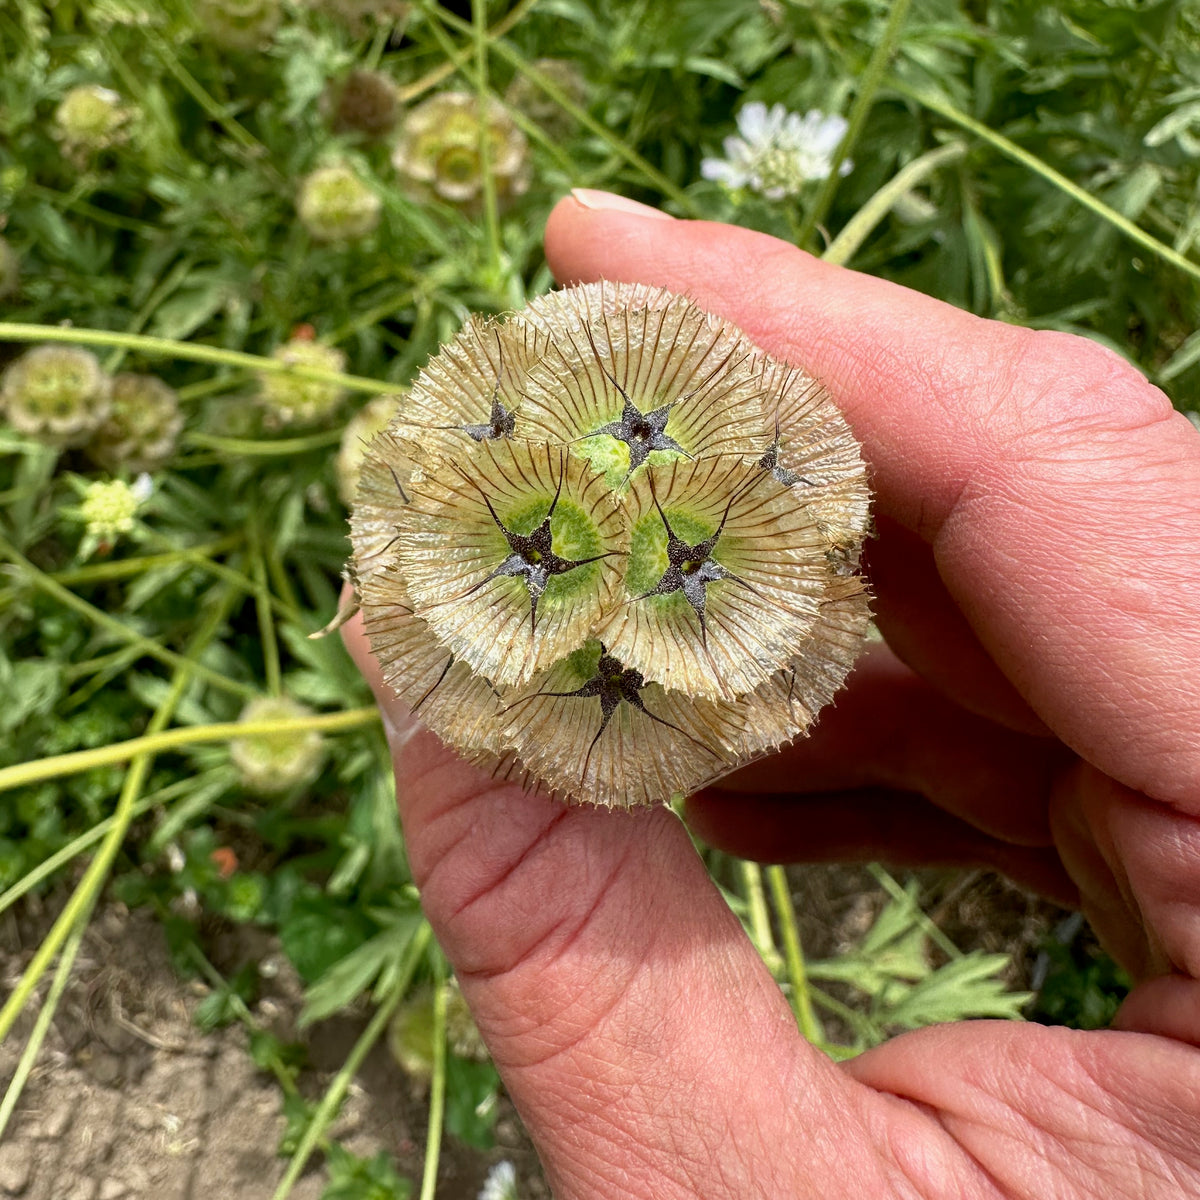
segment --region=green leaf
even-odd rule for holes
[[[1022,1009],[1031,997],[1031,993],[1007,991],[1003,981],[996,976],[1007,966],[1008,956],[974,951],[944,965],[907,989],[900,999],[877,1014],[885,1023],[911,1028],[971,1018],[987,1017],[1014,1020],[1020,1018]]]
[[[412,1193],[412,1182],[399,1174],[391,1157],[385,1152],[380,1152],[370,1159],[359,1158],[335,1142],[329,1148],[326,1155],[329,1182],[321,1194],[320,1200],[408,1200]]]
[[[445,1121],[447,1130],[466,1143],[480,1149],[489,1149],[494,1143],[493,1131],[497,1113],[496,1101],[500,1083],[499,1075],[491,1062],[478,1062],[447,1052],[446,1061],[446,1102]]]

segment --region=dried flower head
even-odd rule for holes
[[[332,417],[343,402],[346,393],[340,384],[287,374],[273,372],[261,374],[262,399],[268,411],[268,419],[275,424],[312,424]],[[337,349],[306,338],[293,338],[273,351],[272,357],[290,366],[317,368],[332,372],[343,372],[345,365],[345,355]]]
[[[9,298],[17,292],[20,280],[20,265],[18,257],[11,245],[6,239],[0,236],[0,300]]]
[[[279,0],[194,0],[194,11],[204,31],[212,41],[219,45],[232,50],[253,50],[259,48],[272,36],[279,24],[282,15]]]
[[[363,70],[353,70],[344,79],[330,83],[323,101],[333,129],[340,133],[360,133],[373,138],[380,137],[393,129],[399,117],[399,101],[395,85],[388,77],[378,72]]]
[[[505,92],[505,100],[513,108],[521,111],[552,137],[560,137],[570,132],[575,120],[556,100],[524,74],[517,74]],[[570,60],[554,58],[540,58],[532,61],[531,66],[550,81],[566,98],[579,108],[587,107],[588,85],[578,65]]]
[[[667,801],[803,734],[840,686],[865,636],[870,614],[856,559],[869,524],[869,494],[859,448],[824,389],[804,372],[763,354],[732,326],[679,296],[638,286],[597,284],[552,293],[502,322],[472,320],[420,375],[394,421],[368,446],[352,516],[355,578],[368,636],[389,685],[449,744],[498,773],[540,783],[566,798],[620,806]]]
[[[157,376],[123,372],[113,378],[110,413],[88,442],[87,453],[97,464],[111,471],[151,472],[166,464],[174,453],[177,437],[184,423],[176,392]]]
[[[758,101],[744,105],[737,116],[739,135],[724,139],[725,159],[705,158],[700,167],[704,178],[720,182],[732,189],[748,188],[774,201],[799,194],[807,182],[827,179],[833,168],[833,156],[848,127],[845,118],[810,109],[804,116],[790,112],[780,103],[769,108]],[[847,159],[840,166],[840,174],[848,174],[853,164]]]
[[[335,462],[335,471],[339,496],[348,507],[352,504],[359,485],[362,464],[368,445],[375,436],[384,430],[399,412],[405,400],[404,392],[374,397],[355,413],[345,427]]]
[[[313,729],[283,730],[276,732],[251,734],[235,738],[230,743],[230,754],[245,789],[259,794],[272,795],[307,785],[317,777],[324,762],[325,744],[321,734]],[[294,720],[314,715],[311,709],[287,697],[262,697],[250,701],[239,716],[240,723]]]
[[[340,22],[355,36],[367,36],[379,25],[390,24],[405,20],[413,5],[405,0],[311,0],[312,7],[321,11]]]
[[[108,416],[111,403],[111,380],[94,354],[80,347],[47,343],[28,350],[7,368],[0,382],[0,404],[10,424],[18,430],[56,445],[75,445],[84,441]]]
[[[483,165],[480,153],[481,135],[487,138],[489,169],[501,200],[522,194],[530,183],[527,141],[499,101],[489,99],[485,118],[481,118],[478,98],[471,93],[449,92],[434,95],[407,113],[391,160],[398,171],[417,186],[453,203],[468,206],[478,202],[483,189]]]
[[[83,84],[70,89],[55,110],[56,131],[65,148],[74,153],[91,154],[110,147],[122,139],[132,114],[117,92],[96,84]]]
[[[312,237],[320,241],[348,241],[366,236],[378,226],[382,205],[380,197],[348,166],[339,164],[319,168],[305,177],[300,186],[297,202],[297,213],[302,224]]]

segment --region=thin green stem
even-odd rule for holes
[[[783,961],[775,944],[772,933],[760,866],[756,863],[742,859],[739,864],[749,914],[751,938],[768,968],[774,974],[780,969]]]
[[[60,192],[40,184],[30,183],[24,186],[30,196],[48,201],[52,205],[76,212],[100,224],[125,231],[149,239],[156,239],[162,236],[162,230],[154,225],[109,212],[66,193]]]
[[[1141,247],[1196,279],[1200,279],[1200,264],[1188,258],[1143,230],[1133,222],[1037,157],[999,133],[972,118],[941,98],[912,87],[891,76],[887,82],[893,90],[974,135],[1006,156],[1026,167],[1075,200],[1088,210],[1117,229]]]
[[[877,882],[887,891],[894,901],[907,911],[929,939],[951,959],[960,959],[963,953],[929,916],[909,893],[886,869],[878,864],[872,863],[868,869]]]
[[[177,549],[158,554],[139,556],[91,564],[50,573],[48,577],[67,587],[90,583],[116,580],[138,575],[157,568],[172,565],[185,555],[190,562],[205,559],[227,552],[239,546],[243,538],[238,534],[231,534],[218,540],[196,546]]]
[[[383,1000],[319,1103],[271,1200],[286,1200],[326,1129],[335,1116],[350,1085],[370,1050],[381,1035],[406,992],[413,973],[431,938],[431,931],[427,922],[422,922],[414,936],[394,987]]]
[[[70,775],[128,760],[141,753],[155,753],[239,737],[313,730],[330,733],[365,727],[379,721],[379,712],[375,705],[308,717],[242,722],[224,722],[173,729],[87,750],[72,752],[0,768],[0,791]]]
[[[490,122],[491,99],[488,75],[488,53],[487,0],[472,0],[472,15],[475,68],[475,86],[478,110],[478,144],[490,272],[494,278],[499,278],[502,256],[496,186],[491,167]]]
[[[804,248],[828,214],[841,179],[840,168],[856,144],[884,78],[889,63],[896,49],[912,0],[892,0],[885,27],[863,73],[854,102],[849,113],[847,130],[833,156],[829,171],[814,200],[805,213],[796,240]]]
[[[277,359],[195,343],[150,336],[90,329],[0,321],[0,339],[21,342],[38,341],[121,347],[147,354],[245,368],[260,374],[281,374],[336,384],[350,390],[378,394],[395,391],[395,386],[384,382],[308,366],[287,364]]]
[[[76,595],[40,570],[0,536],[0,553],[24,572],[34,586],[99,627],[105,629],[132,645],[138,646],[144,654],[178,670],[188,662],[185,657],[162,646],[157,642],[139,633]],[[259,694],[252,686],[230,679],[218,672],[199,663],[190,663],[188,668],[199,678],[225,691],[249,698]]]
[[[782,866],[775,865],[767,868],[767,876],[782,937],[785,959],[792,990],[792,1003],[801,1033],[809,1043],[818,1044],[824,1042],[824,1034],[814,1014],[795,910],[785,870]]]
[[[440,1156],[446,1092],[446,1050],[447,988],[441,955],[435,953],[435,967],[432,1033],[432,1068],[429,1103],[429,1116],[422,1184],[419,1200],[434,1200]]]
[[[51,985],[0,1105],[0,1144],[17,1103],[40,1052],[45,1038],[68,982],[89,921],[95,900],[93,895],[92,903],[82,911],[77,922],[72,928],[64,945]]]
[[[253,581],[256,611],[264,662],[264,672],[268,693],[276,697],[282,695],[281,664],[278,638],[273,618],[271,602],[272,598],[267,578],[266,563],[261,529],[255,519],[250,526]]]
[[[967,150],[966,144],[960,141],[953,141],[927,152],[904,166],[866,202],[846,224],[821,256],[826,261],[843,266],[852,259],[863,243],[899,199],[941,167],[964,156]]]
[[[132,759],[121,789],[113,815],[113,822],[95,856],[47,935],[41,943],[0,1013],[0,1045],[4,1042],[44,973],[76,926],[84,926],[132,822],[134,809],[153,761],[153,752],[144,749]],[[149,735],[139,740],[145,743],[161,733],[173,716],[197,663],[196,659],[211,640],[224,617],[225,605],[217,605],[191,640],[188,657],[182,656],[168,693],[148,723]]]
[[[234,457],[288,457],[337,444],[342,438],[342,430],[327,430],[322,432],[301,437],[274,439],[247,439],[226,437],[198,432],[192,432],[185,435],[184,444],[215,450]]]

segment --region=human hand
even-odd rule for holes
[[[406,842],[424,906],[560,1198],[881,1196],[1079,1198],[1200,1196],[1200,537],[1200,436],[1158,391],[1114,355],[1082,339],[986,322],[903,288],[824,264],[773,238],[726,226],[654,218],[586,194],[558,205],[546,231],[549,263],[564,282],[604,278],[664,285],[731,319],[764,349],[801,364],[825,381],[863,444],[877,494],[878,535],[867,555],[879,626],[891,648],[870,652],[808,740],[689,801],[689,822],[704,839],[735,852],[778,861],[838,857],[988,863],[1082,905],[1108,947],[1141,979],[1112,1031],[1089,1033],[1000,1022],[947,1025],[904,1035],[839,1067],[801,1040],[788,1006],[669,812],[572,809],[497,782],[461,762],[388,696],[355,622],[346,641],[379,695],[393,749]]]

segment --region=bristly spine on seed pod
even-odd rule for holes
[[[390,425],[367,449],[352,515],[353,571],[367,634],[387,682],[433,731],[474,762],[571,799],[613,806],[665,802],[803,734],[841,685],[866,634],[870,612],[856,560],[869,526],[869,493],[859,447],[823,388],[805,372],[764,355],[729,323],[668,292],[634,285],[593,284],[549,294],[502,321],[472,319],[421,373]]]

